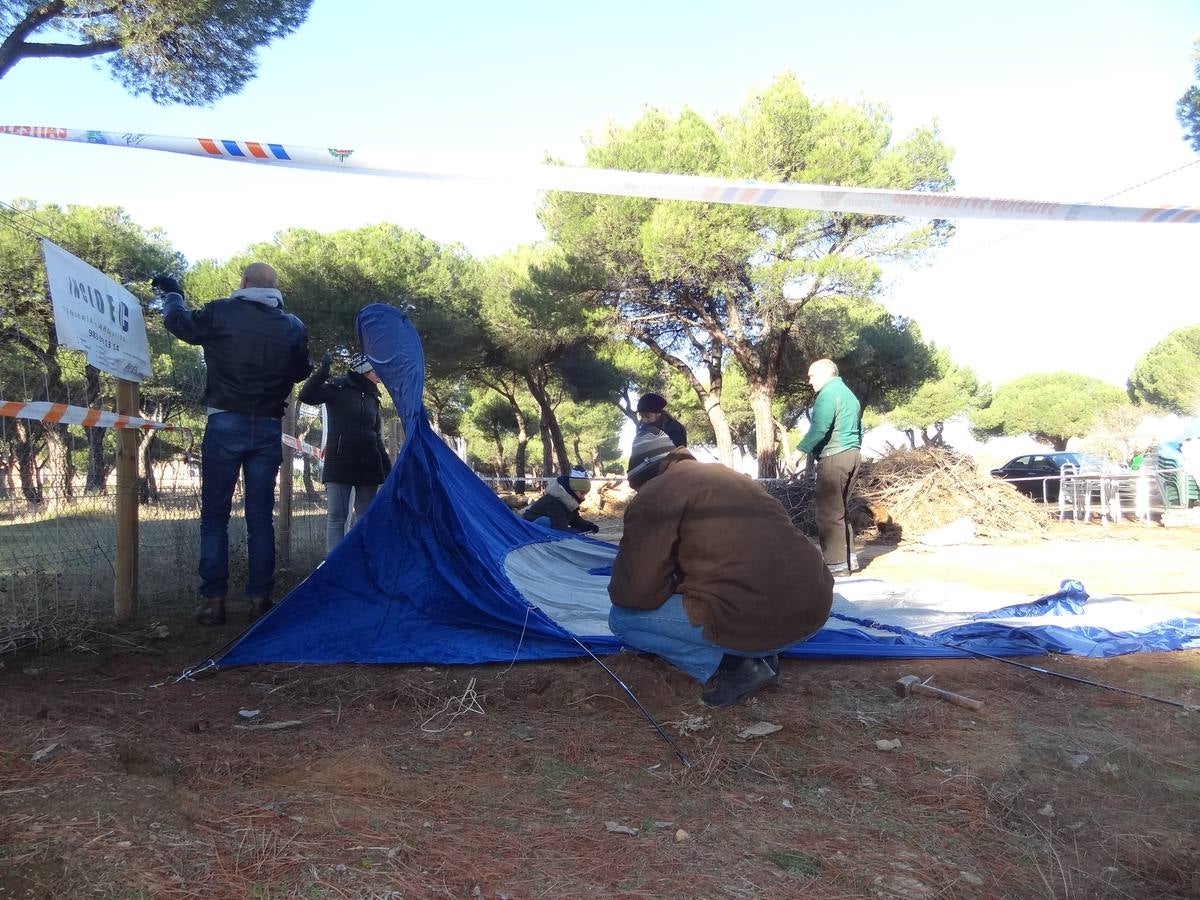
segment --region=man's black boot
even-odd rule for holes
[[[273,603],[268,597],[248,597],[250,605],[249,614],[249,621],[254,622],[273,607]]]
[[[712,689],[701,694],[701,700],[706,704],[713,707],[722,708],[733,706],[759,690],[775,682],[779,676],[763,658],[745,657],[736,667],[720,672],[716,686]]]
[[[201,597],[200,603],[196,609],[194,615],[196,622],[202,625],[209,626],[224,624],[226,620],[225,605],[225,597]]]

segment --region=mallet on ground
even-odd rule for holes
[[[897,695],[904,698],[912,694],[918,694],[942,699],[961,707],[975,711],[981,710],[984,706],[984,702],[944,690],[922,683],[919,677],[914,675],[909,675],[901,678],[896,682],[894,688]]]

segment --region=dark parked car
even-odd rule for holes
[[[1072,452],[1052,452],[1028,454],[1014,458],[1001,467],[990,471],[993,476],[1012,482],[1016,489],[1036,500],[1057,501],[1059,496],[1061,467],[1065,464],[1071,464],[1078,467],[1085,461],[1083,454]]]

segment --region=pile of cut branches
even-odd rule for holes
[[[856,534],[862,535],[874,529],[882,539],[893,540],[925,534],[966,517],[974,523],[976,533],[985,536],[1043,532],[1047,526],[1046,511],[1007,484],[979,471],[973,459],[944,448],[922,448],[914,450],[899,450],[877,460],[864,461],[851,498],[850,511]],[[816,534],[813,502],[815,482],[810,475],[766,485],[769,492],[783,503],[794,523],[807,534]]]

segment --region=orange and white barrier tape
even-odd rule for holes
[[[801,183],[773,183],[699,176],[545,165],[500,171],[479,169],[463,172],[419,170],[388,153],[331,148],[318,148],[268,142],[112,132],[44,126],[0,125],[0,134],[95,145],[136,148],[273,167],[289,167],[368,174],[427,181],[495,182],[525,185],[540,189],[622,196],[933,219],[987,219],[1200,224],[1200,207],[1184,205],[1151,208],[972,196],[949,193],[883,189]]]
[[[137,429],[146,431],[155,430],[180,432],[192,441],[192,430],[186,427],[100,410],[44,401],[25,402],[0,400],[0,417],[18,418],[54,424],[80,425],[86,427],[107,427]]]
[[[319,460],[324,459],[324,451],[320,448],[285,433],[281,436],[284,445],[305,455],[310,456]]]
[[[190,444],[194,439],[191,428],[106,411],[44,401],[21,402],[0,400],[0,417],[17,418],[53,424],[77,425],[85,427],[105,427],[178,432],[186,436]],[[283,444],[302,453],[318,459],[324,459],[324,451],[320,448],[284,433],[282,437]]]

